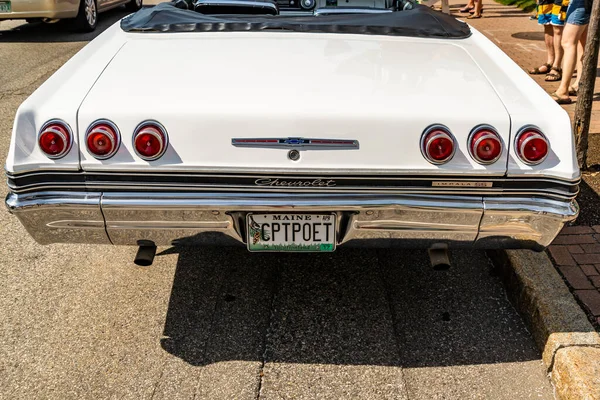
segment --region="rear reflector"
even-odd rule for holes
[[[55,119],[47,122],[43,125],[38,138],[38,144],[42,152],[48,157],[52,159],[58,159],[64,157],[69,151],[73,140],[72,137],[72,133],[70,127],[63,121]]]
[[[110,121],[106,120],[98,120],[91,124],[86,133],[86,144],[89,152],[97,159],[107,159],[113,156],[117,151],[120,145],[120,134],[116,125]]]
[[[550,146],[548,141],[544,135],[542,134],[540,130],[534,127],[525,127],[517,134],[516,141],[516,149],[518,157],[525,163],[531,165],[537,165],[544,161],[548,154]]]
[[[500,158],[502,151],[502,142],[499,135],[492,127],[486,126],[481,126],[474,129],[471,134],[469,140],[469,153],[474,160],[481,164],[491,164],[495,162]]]
[[[134,148],[137,155],[141,158],[148,161],[156,160],[162,156],[166,150],[168,143],[168,138],[166,130],[162,125],[155,121],[146,121],[142,123],[135,129],[133,138]]]
[[[448,128],[440,125],[435,125],[426,129],[421,138],[421,151],[425,158],[430,162],[434,164],[443,164],[451,160],[455,152],[455,141]]]

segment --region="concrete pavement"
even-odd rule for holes
[[[432,271],[425,251],[339,249],[335,254],[313,255],[271,254],[251,255],[242,249],[204,248],[161,248],[152,268],[133,267],[134,248],[105,246],[36,245],[13,216],[2,210],[0,214],[0,311],[0,399],[206,398],[321,399],[359,398],[430,399],[478,399],[553,398],[552,389],[544,373],[535,344],[508,300],[483,251],[454,251],[451,271]],[[53,26],[25,25],[12,32],[17,23],[0,23],[0,157],[5,159],[14,114],[21,101],[94,35],[76,35]],[[100,16],[101,29],[124,15],[125,11],[117,10]],[[0,195],[6,195],[6,186],[0,184]]]

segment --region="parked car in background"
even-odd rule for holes
[[[141,10],[102,33],[58,71],[22,104],[16,116],[6,167],[10,192],[5,203],[39,243],[94,243],[147,246],[164,245],[244,244],[251,251],[333,251],[337,246],[525,248],[540,250],[549,245],[564,225],[578,215],[576,199],[580,177],[568,115],[533,80],[487,38],[464,23],[424,6],[395,6],[390,9],[343,9],[334,13],[319,9],[305,16],[279,14],[276,2],[224,0],[179,1]],[[238,2],[247,15],[239,15]]]
[[[0,0],[0,20],[23,19],[31,22],[39,20],[46,22],[54,22],[65,19],[69,20],[74,29],[81,31],[92,31],[96,28],[98,17],[98,13],[104,12],[119,6],[125,5],[129,11],[135,12],[142,7],[142,0]]]

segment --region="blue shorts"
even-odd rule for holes
[[[545,25],[564,26],[566,18],[566,13],[570,0],[538,0],[537,11],[538,24]]]
[[[585,4],[585,0],[572,0],[569,5],[567,10],[566,19],[566,23],[574,25],[588,25],[590,17],[590,13],[586,9]]]

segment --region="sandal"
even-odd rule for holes
[[[552,67],[552,65],[547,63],[539,67],[534,68],[534,69],[529,71],[529,74],[538,75],[544,74],[548,74],[550,71]],[[540,71],[542,70],[540,69],[544,67],[546,67],[546,71]]]
[[[560,105],[572,104],[572,99],[569,97],[559,97],[556,92],[554,92],[549,95]]]
[[[577,96],[578,91],[579,90],[573,87],[569,87],[569,92],[568,90],[569,96]]]
[[[560,81],[562,78],[562,69],[560,68],[552,67],[549,73],[546,74],[546,76],[545,81],[549,82],[553,82]],[[556,73],[552,73],[553,70]]]
[[[469,12],[470,14],[474,14],[475,13],[474,8],[474,6]],[[482,6],[482,9],[480,10],[480,14],[483,13],[484,10]]]
[[[477,19],[482,18],[482,15],[480,14],[472,14],[468,16],[467,19]]]
[[[465,13],[469,12],[475,8],[473,7],[468,7],[466,6],[458,10],[461,13]]]

